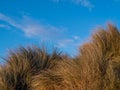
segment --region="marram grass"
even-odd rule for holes
[[[108,25],[108,26],[107,30],[101,29],[95,32],[92,36],[91,40],[87,43],[83,44],[79,49],[79,53],[76,57],[72,58],[68,56],[64,55],[60,53],[55,50],[54,49],[52,53],[48,53],[48,51],[44,48],[34,47],[30,47],[26,48],[22,47],[18,48],[18,50],[11,52],[6,61],[4,64],[0,66],[0,90],[120,90],[120,33],[116,27],[112,25]]]

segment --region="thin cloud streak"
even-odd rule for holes
[[[57,3],[64,2],[71,2],[75,4],[80,5],[87,8],[91,11],[94,7],[94,5],[88,0],[54,0],[52,1]]]
[[[42,38],[40,39],[58,38],[62,33],[62,29],[64,28],[58,28],[54,26],[47,24],[44,25],[44,24],[39,23],[32,19],[26,16],[22,17],[24,18],[19,19],[18,23],[17,20],[15,20],[1,13],[0,14],[0,20],[1,20],[7,23],[11,26],[16,28],[22,31],[25,35],[25,36],[30,37],[34,37],[37,36]]]
[[[73,36],[70,38],[66,38],[58,41],[60,42],[57,43],[57,47],[62,47],[60,48],[67,47],[65,48],[70,47],[78,47],[82,41],[80,37],[78,36]],[[68,47],[68,45],[69,45],[69,46]]]
[[[65,49],[70,50],[72,47],[75,51],[77,46],[78,47],[81,41],[79,36],[74,35],[70,35],[65,28],[58,28],[55,26],[48,24],[42,24],[33,19],[30,18],[26,16],[24,16],[21,18],[17,20],[13,19],[8,16],[4,15],[5,14],[0,13],[0,20],[6,23],[7,24],[8,24],[7,26],[10,27],[10,31],[13,28],[17,30],[18,30],[22,31],[27,38],[35,38],[39,39],[39,42],[43,41],[51,43],[53,42],[55,47],[60,48],[61,48]],[[4,26],[4,23],[0,25],[0,27],[8,29],[6,26],[5,24]],[[69,39],[68,37],[69,35]]]
[[[10,29],[10,27],[9,26],[4,24],[0,24],[0,28],[5,28]]]

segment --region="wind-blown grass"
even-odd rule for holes
[[[45,48],[31,47],[25,48],[21,47],[17,50],[11,53],[7,59],[6,63],[0,67],[0,90],[119,90],[120,88],[120,33],[116,27],[112,25],[108,25],[108,26],[107,30],[102,29],[93,34],[91,40],[87,43],[83,44],[79,49],[79,53],[76,57],[72,58],[68,56],[64,55],[63,55],[55,50],[54,49],[52,53],[48,53],[48,52]]]

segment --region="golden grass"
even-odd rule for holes
[[[60,54],[54,50],[53,51],[52,53],[48,53],[48,51],[44,48],[32,47],[25,48],[21,47],[16,51],[11,53],[8,58],[5,64],[1,65],[0,72],[0,90],[120,90],[120,34],[116,27],[112,25],[108,25],[108,26],[107,30],[102,29],[97,31],[93,36],[92,34],[92,39],[87,43],[83,44],[79,49],[79,53],[75,58],[71,58],[68,56]]]

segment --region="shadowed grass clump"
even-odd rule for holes
[[[48,53],[48,51],[43,48],[34,47],[30,48],[30,47],[26,48],[20,47],[17,51],[10,53],[9,57],[7,59],[5,64],[0,66],[0,90],[120,90],[120,34],[116,27],[112,25],[108,25],[108,26],[107,30],[101,29],[99,30],[94,34],[89,42],[82,45],[79,50],[79,54],[76,57],[72,58],[68,56],[60,54],[54,50],[53,51],[52,53]]]
[[[55,67],[56,65],[56,61],[58,61],[58,62],[63,59],[62,58],[59,53],[58,54],[55,50],[53,53],[49,54],[48,54],[44,48],[41,49],[36,47],[30,48],[25,48],[21,47],[15,52],[11,52],[9,57],[5,64],[5,65],[2,66],[2,69],[0,73],[1,78],[0,85],[0,90],[31,90],[31,86],[32,76],[34,76],[38,74],[38,73],[40,74],[43,72],[41,71],[46,71],[51,69]]]

